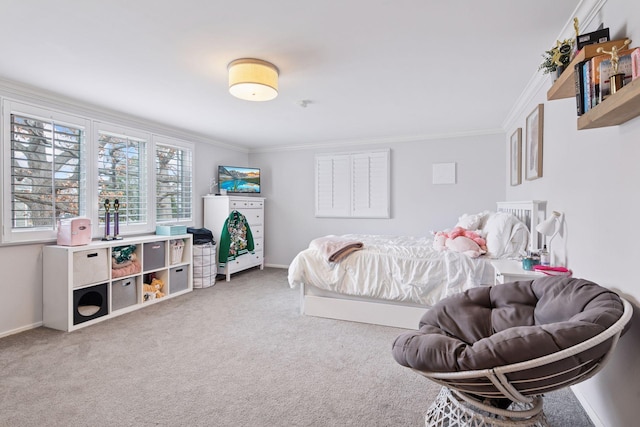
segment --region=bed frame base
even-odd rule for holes
[[[302,286],[301,305],[301,314],[311,316],[350,321],[407,329],[418,329],[420,319],[428,309],[424,307],[406,306],[381,302],[369,301],[303,294],[305,286]]]

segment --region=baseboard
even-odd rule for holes
[[[265,267],[275,268],[288,269],[289,265],[271,264],[265,264]]]
[[[19,333],[29,330],[34,329],[43,325],[43,323],[42,322],[38,322],[33,324],[25,326],[11,330],[2,332],[0,332],[0,338],[1,338]]]
[[[606,425],[602,422],[585,397],[575,386],[571,386],[570,388],[581,405],[590,419],[593,423],[595,427],[606,427]]]

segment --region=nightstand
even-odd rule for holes
[[[503,259],[492,260],[491,263],[495,271],[495,284],[499,284],[512,282],[520,280],[531,280],[536,278],[546,276],[540,272],[524,270],[522,267],[522,262],[517,260]]]

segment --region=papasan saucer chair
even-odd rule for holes
[[[403,333],[393,342],[392,353],[397,362],[444,386],[425,416],[426,426],[548,426],[543,409],[543,394],[584,381],[594,375],[605,365],[631,318],[633,310],[631,304],[612,291],[586,280],[567,277],[552,276],[474,289],[443,299],[422,317],[419,330]]]

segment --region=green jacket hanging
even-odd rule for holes
[[[224,268],[225,264],[246,253],[254,253],[254,243],[251,231],[248,223],[244,215],[235,210],[230,213],[223,226],[221,233],[218,256],[219,260],[219,267]]]

